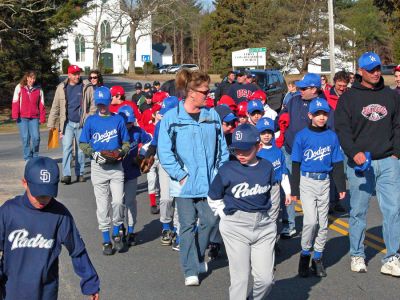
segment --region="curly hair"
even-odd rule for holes
[[[210,77],[207,73],[200,71],[191,71],[187,69],[181,69],[183,70],[179,71],[175,79],[177,91],[178,90],[183,92],[186,97],[188,90],[197,88],[202,84],[206,82],[206,83],[210,83]]]

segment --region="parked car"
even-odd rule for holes
[[[171,74],[172,72],[172,74],[177,72],[177,71],[181,65],[179,64],[174,64],[170,66],[167,69],[167,73]]]
[[[179,65],[179,67],[175,68],[171,68],[168,73],[176,73],[183,69],[188,69],[192,71],[199,70],[199,67],[195,64],[181,64],[183,65]]]
[[[165,64],[167,65],[162,65],[162,66],[158,68],[159,73],[162,74],[166,74],[167,72],[168,67],[172,66],[169,64]]]
[[[381,67],[382,75],[393,75],[394,73],[394,68],[398,65],[394,64],[390,64],[388,65],[382,65]]]

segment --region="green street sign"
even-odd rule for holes
[[[266,48],[264,47],[262,48],[249,48],[249,52],[251,53],[260,52],[266,52]]]

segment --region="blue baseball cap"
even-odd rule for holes
[[[111,102],[111,94],[110,90],[106,87],[105,86],[101,86],[101,87],[96,88],[94,92],[94,96],[95,105],[103,104],[104,105],[109,106]]]
[[[128,105],[122,105],[118,110],[118,114],[122,116],[124,119],[126,124],[127,123],[132,123],[136,121],[136,120],[133,109]]]
[[[233,112],[227,105],[223,104],[215,107],[216,112],[219,114],[221,121],[228,123],[229,123],[237,119]]]
[[[264,117],[260,119],[259,119],[256,125],[257,130],[261,133],[267,130],[274,132],[275,127],[274,122],[271,118]]]
[[[376,67],[381,65],[381,61],[379,56],[376,53],[372,52],[365,52],[365,53],[361,55],[358,61],[358,63],[359,67],[368,71],[370,71]]]
[[[247,112],[251,114],[251,113],[255,111],[259,111],[264,112],[264,107],[261,101],[259,100],[252,100],[248,102],[247,108]]]
[[[360,165],[356,165],[354,168],[356,175],[361,176],[365,175],[363,173],[368,170],[371,166],[371,161],[372,161],[370,152],[365,152],[364,155],[365,153],[366,160],[363,165],[359,166]]]
[[[307,73],[302,79],[302,80],[296,82],[295,85],[300,88],[314,87],[319,88],[321,87],[321,80],[320,75],[313,73]]]
[[[159,112],[160,115],[164,115],[165,113],[171,109],[176,107],[179,105],[179,101],[177,97],[175,96],[169,96],[163,100],[161,108]]]
[[[27,182],[30,192],[34,197],[41,196],[47,196],[56,197],[58,193],[59,169],[56,161],[48,157],[43,157],[39,156],[30,159],[25,165],[24,178]]]
[[[310,104],[309,107],[309,112],[312,114],[314,114],[319,111],[323,111],[329,113],[331,109],[328,103],[325,99],[316,97],[318,98],[313,99]]]
[[[232,142],[230,147],[234,149],[247,150],[251,149],[254,145],[260,141],[260,138],[259,133],[255,126],[254,126],[250,124],[240,124],[234,131],[232,137]]]

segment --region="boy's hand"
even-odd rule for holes
[[[291,201],[293,202],[294,201],[298,201],[298,197],[296,196],[291,196]]]
[[[361,165],[365,163],[366,159],[365,153],[363,152],[358,152],[353,158],[354,162],[358,165]]]
[[[292,200],[292,196],[290,195],[286,195],[285,204],[285,206],[289,206],[291,204]]]
[[[339,200],[343,200],[345,198],[346,194],[346,192],[340,192],[339,195]]]
[[[99,300],[99,293],[95,293],[97,294],[90,295],[89,298],[91,300]]]

